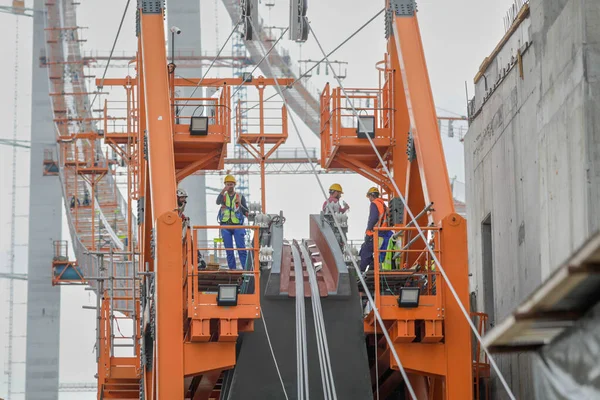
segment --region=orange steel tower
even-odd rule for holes
[[[388,41],[385,59],[377,64],[381,86],[376,89],[346,89],[325,87],[321,99],[321,162],[323,167],[332,169],[349,168],[366,177],[378,185],[390,200],[390,208],[401,216],[391,220],[390,226],[380,231],[393,231],[395,246],[381,250],[375,246],[375,264],[371,278],[376,306],[393,341],[394,346],[419,398],[467,399],[473,396],[471,336],[468,324],[429,252],[430,247],[444,268],[464,307],[468,309],[468,273],[466,221],[455,212],[418,23],[414,1],[389,1],[386,20]],[[379,355],[378,378],[372,368],[374,382],[389,370],[397,371],[398,367],[390,351],[389,344],[378,335],[370,339]],[[418,306],[404,309],[400,303],[396,285],[403,290],[409,287],[421,288]],[[380,398],[385,398],[400,381],[400,374],[395,372],[381,384]],[[423,241],[398,196],[404,197],[409,208],[415,212],[417,223],[427,236],[427,244]],[[365,333],[375,334],[376,322],[372,310],[365,319]],[[365,135],[370,135],[388,170],[393,174],[394,186]],[[380,251],[392,259],[392,266],[385,267],[379,260]],[[402,192],[397,194],[395,186]]]
[[[138,33],[137,77],[102,80],[104,86],[122,87],[126,94],[126,131],[111,131],[112,116],[109,101],[104,106],[103,140],[114,148],[127,144],[122,156],[127,159],[129,200],[138,202],[138,244],[127,249],[140,251],[133,277],[133,295],[121,297],[106,289],[101,292],[98,398],[201,399],[222,398],[223,372],[232,369],[242,359],[240,335],[253,335],[256,319],[262,318],[264,293],[260,276],[276,272],[261,270],[260,235],[272,226],[191,226],[181,218],[176,198],[178,181],[198,171],[223,169],[228,144],[232,139],[231,86],[252,86],[259,92],[258,132],[236,134],[234,139],[251,150],[262,168],[263,214],[266,210],[264,179],[266,158],[288,137],[286,107],[281,110],[281,129],[273,133],[265,131],[263,91],[266,86],[287,86],[292,80],[275,78],[193,79],[176,77],[164,51],[164,2],[159,0],[138,1]],[[367,348],[376,354],[375,360],[364,360],[371,370],[371,383],[385,398],[404,387],[393,352],[397,354],[419,399],[468,399],[473,397],[473,370],[477,379],[490,371],[485,362],[471,360],[471,334],[458,302],[468,310],[468,271],[465,220],[455,212],[419,30],[414,0],[389,0],[386,5],[387,55],[377,65],[381,85],[370,89],[324,87],[321,98],[321,163],[323,168],[352,170],[366,177],[379,186],[391,209],[388,227],[375,228],[376,232],[391,231],[393,245],[374,249],[374,267],[365,274],[367,285],[361,291],[371,291],[383,324],[378,323],[372,307],[366,308],[358,343],[367,337]],[[309,277],[318,287],[311,296],[344,299],[351,293],[358,299],[351,269],[335,256],[345,250],[328,239],[336,228],[311,215],[311,240],[281,244],[279,281],[269,289],[291,299],[305,283],[305,296],[310,298]],[[221,249],[198,240],[199,230],[250,229],[252,240],[247,264],[241,269],[223,271],[210,268]],[[136,342],[133,357],[117,357],[114,352],[112,332],[114,300],[132,305]],[[185,86],[217,87],[220,95],[207,98],[177,98],[175,88]],[[92,177],[106,173],[106,166],[75,166]],[[181,106],[203,110],[187,118],[174,115]],[[58,137],[66,150],[69,140],[98,138],[81,136]],[[442,265],[458,296],[457,300],[439,271]],[[419,212],[412,222],[402,197],[410,209]],[[410,308],[403,296],[417,295]],[[243,109],[237,105],[238,121],[244,118]],[[380,335],[386,329],[392,342]],[[258,357],[254,369],[263,368]],[[344,293],[342,286],[354,287]],[[425,241],[417,232],[424,231]]]

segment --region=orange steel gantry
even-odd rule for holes
[[[375,245],[374,299],[394,346],[419,398],[467,399],[473,396],[471,333],[457,302],[437,270],[428,249],[432,249],[444,267],[465,308],[469,309],[468,273],[466,221],[455,211],[420,34],[416,12],[400,8],[391,12],[386,58],[377,64],[381,86],[377,89],[331,89],[326,86],[321,97],[321,162],[323,168],[349,168],[378,184],[390,200],[399,197],[367,139],[357,137],[358,122],[352,113],[356,110],[362,118],[373,118],[373,143],[381,155],[409,207],[417,216],[417,223],[428,236],[428,243],[422,241],[404,209],[403,222],[382,230],[390,230],[399,239],[394,250],[384,250],[397,259],[398,269],[384,270],[379,263],[379,249]],[[415,273],[415,269],[424,273],[429,284],[421,294],[418,308],[401,308],[398,302],[398,294],[389,294],[383,284]],[[389,370],[399,370],[387,343],[379,336],[372,339],[380,356],[379,377]],[[374,334],[376,322],[372,310],[365,320],[365,333]],[[398,372],[379,390],[382,398],[393,389],[392,383],[401,379]],[[348,117],[354,117],[352,123],[348,124]]]
[[[132,218],[128,219],[128,252],[139,254],[133,287],[134,295],[125,299],[132,304],[136,344],[133,357],[118,357],[113,352],[111,293],[106,289],[100,294],[98,399],[137,395],[145,399],[208,399],[220,397],[219,381],[223,372],[236,365],[236,344],[240,333],[254,331],[254,320],[261,317],[258,226],[246,226],[254,235],[247,270],[215,271],[199,269],[198,251],[211,251],[207,244],[198,242],[197,231],[222,229],[218,226],[185,226],[178,213],[176,195],[178,181],[198,171],[222,169],[232,135],[231,86],[254,86],[259,94],[257,131],[232,136],[252,153],[262,168],[262,206],[265,213],[265,161],[287,138],[287,109],[282,106],[279,129],[274,132],[265,128],[264,87],[275,85],[274,78],[234,79],[189,79],[176,77],[164,51],[164,3],[159,0],[138,2],[138,30],[137,77],[102,80],[104,86],[122,87],[126,93],[125,116],[111,116],[110,101],[103,105],[103,133],[58,136],[66,166],[70,162],[79,175],[96,176],[109,173],[106,165],[97,165],[71,157],[75,141],[86,139],[91,158],[95,152],[94,141],[101,138],[127,161],[129,204],[138,200],[138,242],[133,245]],[[455,212],[416,13],[393,7],[398,1],[387,2],[389,35],[385,59],[375,65],[381,79],[378,89],[348,89],[325,87],[321,97],[321,167],[331,170],[353,170],[377,184],[391,203],[403,196],[411,210],[420,211],[415,222],[427,235],[427,242],[420,238],[405,209],[399,208],[403,217],[390,227],[377,229],[392,231],[397,245],[392,249],[375,249],[375,264],[370,276],[375,304],[385,324],[379,326],[371,309],[364,320],[364,331],[378,356],[371,377],[384,398],[402,384],[390,346],[396,351],[420,399],[468,399],[473,397],[473,379],[490,373],[485,361],[472,362],[470,329],[428,250],[435,253],[459,295],[459,301],[468,309],[468,274],[465,220]],[[421,288],[419,306],[411,309],[399,306],[398,294],[382,288],[382,283],[409,282],[417,270],[427,284],[412,282]],[[217,305],[217,284],[244,281],[251,289],[238,295],[237,306],[224,307]],[[359,136],[356,112],[373,123],[373,142],[402,193],[398,193],[367,139]],[[178,116],[181,107],[211,109],[204,135],[191,134],[192,116]],[[183,86],[216,87],[221,91],[218,97],[177,98],[175,88]],[[385,270],[379,261],[379,252],[391,253],[394,267]],[[91,118],[66,118],[56,123],[89,123]],[[238,122],[250,108],[237,104]],[[380,334],[384,328],[393,340],[389,345]],[[114,130],[114,121],[125,121],[124,129]],[[276,79],[280,86],[290,85],[290,79]],[[138,294],[135,279],[143,281]],[[93,236],[89,248],[97,249]]]

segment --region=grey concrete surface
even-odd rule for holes
[[[474,119],[465,138],[465,166],[470,269],[472,273],[471,290],[475,292],[479,310],[495,314],[496,323],[502,321],[529,294],[600,227],[600,132],[597,128],[600,116],[600,83],[600,2],[592,0],[562,0],[552,1],[530,0],[531,14],[528,21],[514,35],[518,40],[512,40],[502,51],[516,56],[519,48],[523,56],[523,78],[517,62],[511,67],[509,56],[494,62],[486,72],[487,90],[481,88],[485,80],[477,82]],[[529,355],[522,354],[499,357],[501,367],[518,398],[534,398]],[[482,222],[491,214],[493,280],[483,282],[483,251]],[[484,310],[483,292],[491,284],[494,290],[494,310]],[[507,395],[495,384],[493,398],[504,399]]]
[[[26,367],[26,377],[25,400],[57,400],[59,379],[60,289],[51,285],[52,276],[53,240],[61,240],[62,214],[61,201],[62,197],[61,186],[58,176],[43,176],[43,155],[45,147],[55,148],[56,135],[50,101],[47,69],[39,66],[38,59],[45,47],[44,14],[36,12],[33,19],[32,111],[31,122],[30,195],[29,224],[27,311]],[[34,9],[41,9],[45,8],[43,0],[35,0]]]

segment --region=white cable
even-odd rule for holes
[[[339,44],[339,45],[327,54],[330,56],[338,50],[366,27],[380,15],[386,10],[383,7],[382,9],[356,30]],[[297,83],[302,79],[308,75],[311,71],[318,67],[325,59],[323,58],[297,78],[293,81],[290,85],[283,88],[284,91],[291,89]],[[266,102],[279,94],[275,93],[264,100]],[[254,109],[257,105],[250,107],[249,110]]]
[[[309,278],[310,287],[311,291],[311,302],[313,313],[313,319],[315,327],[315,331],[318,354],[320,367],[320,371],[323,389],[324,400],[328,400],[331,398],[330,391],[328,383],[328,377],[325,365],[324,358],[324,349],[322,343],[321,337],[321,333],[318,318],[318,313],[316,309],[316,305],[315,296],[319,296],[318,292],[315,292],[315,289],[310,278],[310,274],[308,271],[308,262],[305,260],[306,267]]]
[[[262,306],[260,310],[261,314],[261,319],[263,323],[267,340],[274,363],[282,388],[286,400],[289,400],[281,374],[278,365],[273,349],[264,316],[264,312],[262,308]]]
[[[331,397],[336,400],[337,400],[337,394],[333,377],[330,354],[328,344],[321,302],[316,274],[309,252],[303,242],[302,248],[300,248],[304,258],[310,283],[311,281],[312,301],[314,303],[317,312],[315,316],[315,321],[318,321],[320,331],[318,337],[322,342],[326,372],[328,378],[328,382],[331,392]]]
[[[379,387],[379,380],[378,359],[378,348],[377,327],[377,323],[375,323],[374,326],[374,330],[375,348],[374,346],[375,354],[375,365],[376,395],[376,400],[380,400]]]
[[[401,374],[406,384],[410,395],[413,400],[417,400],[417,397],[409,380],[406,372],[402,364],[387,330],[382,330],[394,358],[399,368]],[[367,298],[373,309],[374,315],[379,322],[381,326],[385,326],[371,294],[358,266],[355,259],[352,256],[351,261],[365,292]],[[289,118],[294,128],[313,171],[323,195],[327,200],[327,195],[320,179],[317,173],[307,148],[299,132],[295,119],[290,113]],[[278,91],[288,112],[289,108],[277,78],[273,77]],[[348,241],[338,221],[334,218],[334,222],[344,242],[347,243]],[[265,50],[261,42],[259,41],[260,47],[264,54]],[[267,63],[270,68],[270,61],[266,59]],[[250,20],[251,25],[253,25],[251,18]]]
[[[250,73],[252,75],[256,70],[262,63],[267,56],[268,56],[283,37],[286,32],[287,32],[289,28],[286,28],[282,33],[280,37],[275,41],[269,50],[263,57],[256,65],[252,70]],[[229,97],[234,98],[237,93],[243,85],[244,81],[241,82],[235,89],[233,93],[233,94]]]
[[[514,400],[516,399],[498,366],[487,348],[484,344],[481,336],[472,321],[466,309],[463,305],[456,291],[438,258],[433,250],[430,246],[426,246],[435,263],[438,267],[459,307],[477,339],[488,356],[491,364],[510,398]],[[381,155],[369,135],[365,135],[378,158],[383,168],[385,173],[393,185],[397,195],[401,200],[407,212],[414,224],[423,241],[427,244],[427,239],[421,228],[418,224],[404,197],[398,187]],[[326,58],[327,66],[332,72],[353,111],[356,117],[358,113],[348,95],[339,78],[336,74],[327,57]],[[402,54],[398,41],[398,33],[394,23],[394,33],[396,40],[398,57],[400,58],[401,69],[403,74],[405,74],[404,65]],[[323,54],[325,53],[311,25],[309,23],[309,29]],[[411,112],[412,108],[409,105],[409,114],[411,121],[411,126],[414,127],[414,118]],[[358,122],[363,130],[367,131],[361,119],[359,117]],[[405,80],[405,92],[409,90]],[[407,102],[411,101],[408,94]]]
[[[297,313],[296,317],[297,349],[297,356],[298,400],[304,399],[306,394],[307,400],[309,395],[308,390],[309,385],[308,382],[307,345],[306,338],[306,327],[305,322],[306,320],[304,306],[304,287],[302,265],[300,255],[295,247],[291,246],[294,263],[296,292],[296,305]]]
[[[200,79],[189,97],[192,98],[196,91],[200,86],[206,76],[227,44],[229,40],[236,30],[240,22],[239,22],[234,25],[232,30],[227,38],[225,42],[217,54],[213,59],[210,64],[208,68]],[[181,112],[188,104],[189,100],[186,100],[185,104],[177,111],[176,116],[177,118]]]

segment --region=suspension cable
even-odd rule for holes
[[[384,335],[402,376],[406,384],[410,395],[413,400],[417,400],[417,397],[410,381],[396,350],[387,330],[381,329]],[[385,326],[373,298],[356,262],[352,256],[351,261],[356,272],[370,304],[372,304],[374,315],[379,322],[381,326]],[[295,120],[290,113],[289,117],[295,130],[297,136],[300,141],[304,151],[311,166],[312,171],[316,178],[324,198],[327,199],[327,194],[321,181],[317,173],[307,148],[301,136]],[[289,112],[289,107],[287,101],[283,95],[283,92],[276,77],[273,77],[276,85],[276,88],[282,98],[285,107]],[[334,222],[344,242],[348,242],[347,238],[342,229],[338,221],[334,217]],[[266,50],[259,40],[259,45],[264,54]],[[266,59],[267,64],[270,66],[270,61]],[[251,18],[250,23],[254,28]]]
[[[328,57],[332,55],[350,40],[360,32],[386,10],[383,8],[344,40],[336,47],[327,54]],[[324,61],[325,61],[325,57],[318,62],[293,81],[290,85],[284,87],[283,90],[285,91],[291,89],[297,83],[306,76],[314,69]],[[276,93],[264,99],[265,102],[270,100],[280,94]],[[244,111],[246,112],[257,107],[257,104]]]
[[[262,306],[260,310],[261,316],[261,320],[262,320],[265,331],[266,336],[270,350],[274,363],[277,372],[282,388],[284,395],[286,400],[289,400],[285,387],[281,373],[274,352],[271,342],[266,323],[264,316],[264,312],[262,308]]]
[[[119,26],[110,52],[108,60],[103,73],[101,81],[91,103],[89,107],[90,112],[92,111],[92,107],[100,91],[103,87],[103,85],[113,54],[115,48],[127,13],[129,5],[131,0],[128,0],[125,6]]]
[[[265,59],[272,51],[280,40],[283,38],[284,34],[288,31],[289,27],[284,30],[279,38],[273,44],[269,50],[263,57],[256,65],[249,74],[253,74]],[[246,82],[242,81],[236,88],[232,95],[229,97],[234,98],[237,93],[243,85]],[[263,100],[265,101],[269,100],[267,99],[268,100]]]
[[[491,364],[498,376],[507,393],[512,400],[515,400],[514,395],[492,356],[486,346],[484,345],[483,340],[460,299],[446,272],[432,248],[430,246],[426,246],[435,263],[438,267],[450,290],[465,318],[482,347],[488,356]],[[380,162],[386,175],[391,182],[398,196],[401,200],[407,212],[415,226],[424,243],[428,243],[426,237],[409,207],[404,197],[400,191],[392,175],[370,136],[366,135],[369,142]],[[355,116],[359,115],[341,82],[326,55],[327,68],[330,68]],[[322,53],[326,54],[310,24],[309,29],[317,44]],[[403,57],[399,47],[398,50],[398,57],[400,58],[401,70],[405,73]],[[411,124],[414,128],[414,120],[411,111],[411,107],[409,107],[409,112],[411,119]],[[398,33],[394,24],[394,34],[398,47]],[[364,124],[359,117],[358,122],[363,130],[366,131]],[[408,91],[407,86],[404,90]]]
[[[219,57],[223,50],[241,22],[239,20],[234,26],[232,30],[223,45],[218,52],[211,62],[208,68],[205,72],[202,77],[198,82],[191,94],[188,98],[185,103],[176,113],[177,118],[181,112],[187,105],[189,101],[189,98],[192,98],[199,87],[216,61]]]
[[[305,262],[311,290],[311,298],[314,312],[315,330],[317,337],[317,342],[322,344],[321,345],[323,356],[323,361],[321,367],[325,372],[328,397],[334,400],[337,400],[337,394],[333,377],[330,355],[324,320],[316,273],[314,266],[311,260],[311,255],[305,243],[303,242],[300,248]]]
[[[306,321],[304,297],[304,285],[303,278],[299,280],[298,276],[303,277],[303,272],[301,259],[297,249],[290,245],[293,258],[296,280],[295,278],[296,296],[296,344],[297,366],[297,386],[298,400],[308,399],[309,395],[309,385],[307,355],[306,328]]]

